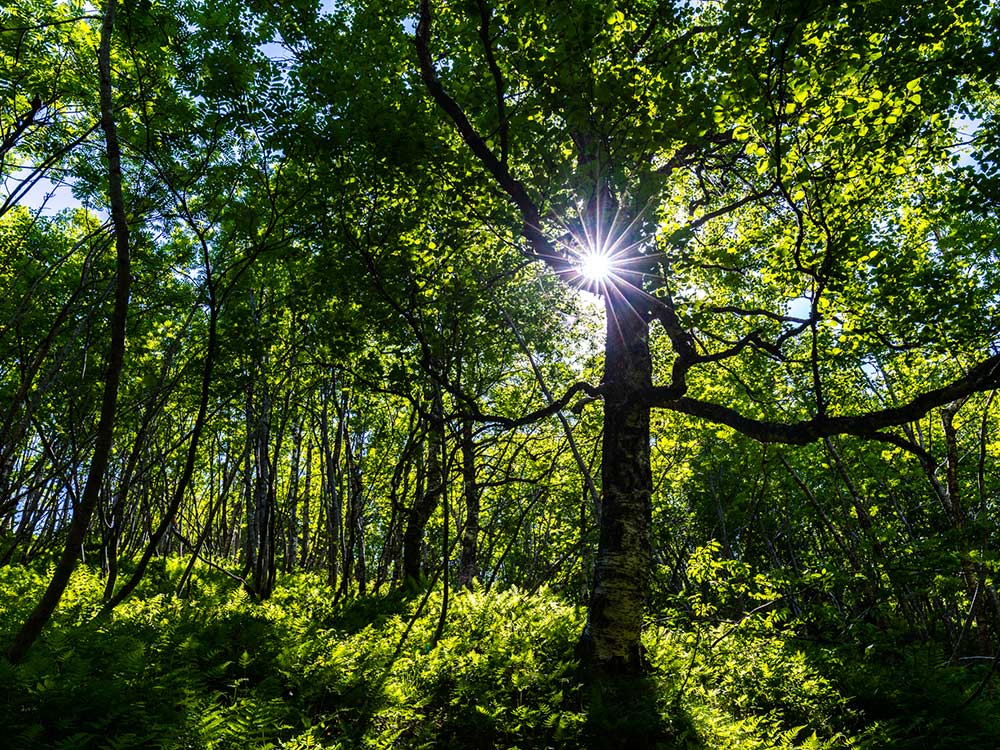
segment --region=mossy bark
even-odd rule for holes
[[[607,327],[605,370],[603,383],[605,404],[602,468],[603,501],[599,543],[587,623],[579,645],[580,658],[600,671],[611,673],[638,673],[643,663],[640,640],[651,558],[650,536],[652,480],[650,464],[650,410],[642,395],[651,387],[651,365],[648,324],[636,306],[636,300],[611,290],[606,303]]]

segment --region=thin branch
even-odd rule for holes
[[[552,401],[546,406],[529,413],[518,418],[513,418],[496,415],[483,414],[477,408],[471,413],[463,415],[485,423],[494,423],[509,429],[531,424],[556,414],[567,408],[568,404],[577,394],[584,392],[594,400],[603,394],[603,388],[583,381],[577,381],[559,399]]]
[[[481,22],[479,33],[487,63],[494,81],[498,122],[498,131],[500,143],[500,162],[505,168],[508,164],[509,142],[508,121],[505,104],[505,84],[502,73],[496,60],[490,35],[490,10],[484,0],[477,0]]]
[[[559,251],[542,233],[540,211],[521,182],[514,178],[503,161],[493,151],[472,124],[459,104],[446,91],[437,76],[429,47],[431,18],[429,0],[420,0],[420,17],[414,37],[422,79],[435,102],[442,108],[452,121],[460,135],[483,166],[520,211],[523,223],[522,234],[528,241],[535,257],[543,261],[559,274],[575,273],[575,269],[565,254]]]

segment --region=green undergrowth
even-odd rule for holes
[[[0,719],[6,748],[289,748],[672,748],[697,749],[987,747],[1000,729],[996,702],[989,689],[966,705],[966,698],[984,673],[942,666],[941,656],[928,647],[903,650],[845,645],[824,647],[798,640],[793,625],[751,616],[736,624],[686,625],[665,618],[647,631],[646,645],[651,670],[643,679],[592,680],[573,658],[584,613],[545,589],[531,594],[516,590],[452,592],[446,625],[435,643],[441,604],[441,591],[390,594],[353,601],[339,608],[320,578],[302,573],[283,578],[270,601],[255,604],[230,578],[205,570],[186,599],[171,594],[181,563],[160,561],[151,578],[108,619],[95,619],[103,581],[86,567],[77,572],[54,621],[19,668],[0,662]],[[0,628],[6,642],[44,587],[45,572],[0,567]]]

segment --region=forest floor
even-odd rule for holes
[[[329,589],[312,573],[281,577],[272,599],[256,604],[229,578],[208,572],[183,599],[172,592],[183,563],[159,560],[135,596],[106,618],[96,618],[103,583],[96,570],[80,568],[52,624],[20,667],[0,662],[0,724],[5,748],[240,748],[606,748],[762,749],[769,748],[990,748],[1000,734],[1000,699],[992,684],[976,692],[994,666],[953,667],[938,647],[859,628],[849,640],[804,638],[801,623],[773,615],[699,621],[666,612],[651,621],[645,638],[650,671],[643,679],[596,683],[581,672],[572,654],[585,614],[550,591],[486,590],[451,592],[446,621],[435,643],[442,605],[441,591],[395,592],[334,605]],[[0,568],[0,635],[8,641],[44,587],[45,571],[11,566]]]

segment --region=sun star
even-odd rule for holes
[[[610,256],[604,253],[598,252],[590,252],[580,258],[579,269],[580,273],[589,280],[594,281],[601,281],[607,278],[611,272],[612,268],[612,262]]]

